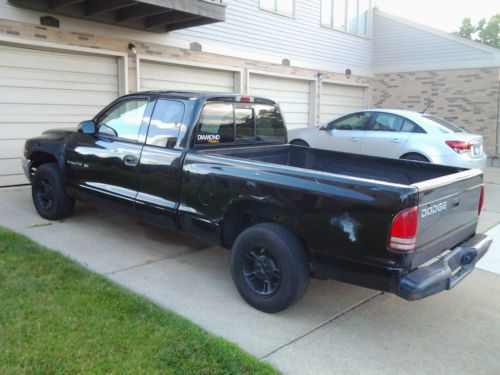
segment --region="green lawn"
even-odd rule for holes
[[[209,334],[185,319],[169,311],[165,311],[145,299],[119,287],[101,276],[88,271],[58,253],[48,250],[13,232],[0,228],[0,374],[34,373],[39,374],[70,373],[123,373],[146,374],[160,373],[183,374],[233,374],[276,373],[272,367],[255,359],[227,341]]]

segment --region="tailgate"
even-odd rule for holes
[[[478,220],[478,209],[483,179],[483,173],[479,170],[475,169],[460,172],[446,176],[418,183],[414,185],[418,190],[419,199],[418,208],[419,215],[417,241],[411,265],[412,269],[417,267],[446,250],[456,246],[475,234]]]

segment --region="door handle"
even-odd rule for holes
[[[393,138],[391,141],[391,142],[396,143],[400,143],[401,140],[396,138]]]
[[[139,160],[138,157],[137,157],[133,155],[125,155],[123,159],[123,161],[126,166],[130,166],[132,167],[137,166]]]
[[[359,142],[359,138],[357,137],[352,137],[351,140],[353,142]]]

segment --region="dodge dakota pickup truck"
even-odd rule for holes
[[[32,185],[32,198],[37,212],[46,219],[59,220],[69,216],[76,200],[89,201],[133,216],[139,221],[184,232],[231,251],[230,267],[233,281],[242,298],[255,308],[270,313],[281,311],[296,303],[306,292],[310,278],[331,279],[393,293],[407,300],[417,300],[453,287],[472,271],[491,244],[491,238],[475,233],[484,195],[482,172],[413,161],[397,160],[335,152],[287,144],[287,132],[279,107],[274,101],[259,97],[192,92],[150,91],[123,96],[106,107],[91,120],[82,122],[76,130],[51,130],[25,143],[23,167]]]

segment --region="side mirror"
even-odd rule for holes
[[[78,126],[78,132],[85,134],[95,134],[97,130],[95,121],[93,120],[82,121]]]
[[[324,125],[319,128],[319,130],[324,131],[326,131],[331,130],[328,124],[326,125]]]

